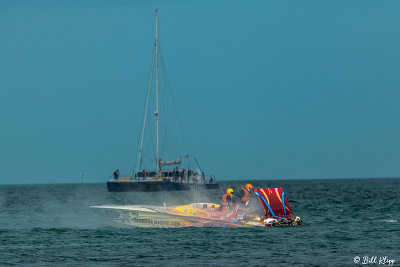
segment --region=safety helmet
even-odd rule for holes
[[[253,190],[253,188],[252,184],[246,184],[246,186],[245,186],[248,191]]]
[[[227,194],[233,194],[233,192],[234,192],[232,188],[228,188],[226,191]]]

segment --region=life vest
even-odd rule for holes
[[[233,204],[233,195],[229,194],[227,194],[227,193],[223,195],[221,203],[221,206],[229,206]],[[232,200],[227,200],[228,195],[231,199]]]
[[[242,189],[244,192],[244,194],[242,198],[241,197],[241,201],[244,203],[247,203],[250,199],[250,193],[246,188],[242,188]]]

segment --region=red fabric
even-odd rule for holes
[[[263,197],[270,207],[275,215],[276,216],[285,216],[285,211],[283,207],[282,192],[283,192],[282,188],[266,188],[262,189],[254,189],[254,191],[261,195]],[[271,212],[270,211],[262,198],[258,196],[260,203],[264,210],[266,215],[272,216]],[[284,200],[286,212],[286,215],[292,215],[292,211],[288,201],[287,200],[286,196],[284,196]]]

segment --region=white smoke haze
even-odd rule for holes
[[[6,229],[37,228],[72,228],[87,229],[110,226],[109,222],[101,220],[90,206],[114,205],[140,205],[163,206],[164,202],[167,207],[198,203],[213,203],[220,204],[221,199],[227,188],[233,188],[235,197],[239,194],[240,189],[247,183],[252,183],[255,188],[278,187],[283,187],[289,203],[296,202],[297,196],[292,193],[296,191],[291,189],[292,184],[288,181],[222,181],[219,190],[191,191],[138,192],[107,192],[106,183],[96,184],[63,184],[41,185],[17,185],[0,187],[0,212],[3,218],[1,228]],[[263,212],[257,198],[254,194],[250,203],[251,211],[260,216]]]
[[[221,199],[227,188],[234,188],[234,197],[237,203],[239,201],[238,197],[241,189],[246,183],[235,181],[229,182],[225,181],[220,183],[220,189],[216,190],[200,190],[178,191],[145,192],[108,192],[112,201],[108,203],[104,202],[98,205],[114,205],[121,206],[130,205],[145,206],[170,207],[190,204],[193,203],[211,203],[220,204]],[[249,205],[250,209],[246,212],[252,214],[263,215],[264,212],[256,196],[253,193]],[[256,188],[261,188],[260,184],[254,183]]]

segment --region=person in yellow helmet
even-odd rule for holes
[[[222,198],[221,202],[221,206],[220,210],[224,212],[228,209],[230,209],[232,208],[234,204],[233,193],[234,192],[232,188],[228,188]]]
[[[240,204],[242,206],[247,206],[249,203],[252,190],[253,192],[253,188],[252,184],[246,184],[246,186],[242,188],[239,194]]]

